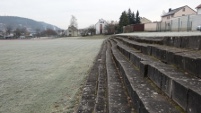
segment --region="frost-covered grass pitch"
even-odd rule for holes
[[[0,40],[0,113],[49,113],[53,111],[56,111],[57,103],[58,102],[62,101],[63,106],[69,106],[71,100],[74,96],[80,86],[83,82],[83,80],[87,75],[90,68],[91,67],[104,39],[97,39],[65,38],[61,38],[59,39],[31,40]]]

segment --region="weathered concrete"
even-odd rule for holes
[[[97,93],[96,102],[94,112],[99,113],[106,113],[107,111],[107,95],[106,97],[107,93],[107,80],[106,75],[107,77],[106,68],[106,57],[105,53],[107,48],[106,44],[106,40],[103,45],[104,45],[102,49],[104,50],[102,51],[101,52],[101,59],[98,59],[99,63],[98,70],[99,73],[97,74],[99,75],[98,78],[98,82],[97,86],[98,84]]]
[[[105,88],[103,83],[103,87],[101,87],[100,84],[99,85],[100,87],[98,88],[97,89],[98,82],[98,78],[102,79],[99,77],[101,72],[100,71],[102,70],[99,70],[99,66],[101,63],[100,64],[100,59],[104,60],[104,55],[106,54],[103,54],[106,50],[105,44],[103,44],[101,49],[97,57],[96,58],[94,65],[91,70],[88,77],[85,85],[83,89],[82,95],[80,103],[78,107],[77,113],[91,113],[95,110],[96,112],[101,111],[106,112],[105,105],[106,104],[105,102],[106,100],[103,94],[102,95],[100,94],[105,92],[104,90],[102,93],[100,89],[103,88],[104,87]],[[98,104],[95,104],[96,102],[96,98],[97,98]],[[99,88],[98,95],[97,97],[97,92],[97,91]],[[96,107],[94,106],[96,105]]]
[[[140,70],[141,75],[144,77],[148,76],[165,94],[171,98],[185,110],[186,112],[191,113],[197,113],[200,109],[200,105],[201,93],[200,95],[201,87],[201,81],[200,79],[183,72],[170,65],[166,64],[172,62],[179,67],[185,70],[185,71],[192,72],[194,72],[190,74],[194,74],[199,77],[200,70],[198,69],[200,61],[200,53],[199,51],[195,51],[179,49],[167,49],[171,47],[162,47],[154,45],[150,45],[152,48],[152,55],[162,61],[163,62],[157,61],[153,61],[153,59],[147,58],[145,57],[151,57],[149,56],[142,57],[138,55],[143,53],[144,52],[133,54],[133,53],[130,49],[126,49],[130,47],[136,47],[128,44],[133,44],[132,42],[124,41],[128,39],[120,39],[120,37],[118,37],[118,39],[125,42],[121,44],[127,44],[123,46],[117,42],[117,46],[125,57],[129,57],[127,55],[130,51],[129,59],[132,59],[132,54],[135,58],[137,60],[129,60],[137,66]],[[168,59],[168,58],[165,56],[170,56],[173,57]],[[124,51],[128,51],[126,55]],[[136,61],[140,62],[140,64],[136,63]],[[171,60],[176,59],[173,61]]]
[[[181,48],[193,49],[197,50],[201,50],[201,33],[199,32],[153,32],[147,33],[149,32],[146,32],[142,33],[125,33],[117,35],[118,37],[122,37],[142,43],[155,44],[157,44],[171,46]]]
[[[125,44],[132,48],[134,48],[140,51],[144,54],[149,55],[151,55],[155,57],[163,62],[170,64],[173,64],[179,68],[180,68],[198,77],[201,77],[199,68],[201,64],[197,62],[199,62],[200,61],[201,51],[197,51],[193,50],[184,49],[172,47],[159,45],[146,44],[142,44],[131,40],[125,39],[118,37],[116,38],[124,42],[122,43]]]
[[[130,96],[131,94],[132,102],[133,100],[135,110],[139,113],[155,113],[164,112],[164,113],[168,112],[175,113],[179,112],[166,100],[164,99],[166,98],[161,95],[160,96],[151,85],[141,76],[140,75],[139,71],[134,68],[133,67],[128,61],[124,60],[123,56],[119,53],[118,54],[118,50],[116,47],[114,43],[113,44],[112,51],[114,59],[117,64],[117,66],[120,70],[120,72],[122,71],[121,75],[125,77],[123,77],[129,93]]]
[[[199,50],[199,37],[195,37],[194,40],[187,37],[171,37],[169,36],[163,37],[163,40],[159,39],[161,37],[152,37],[150,40],[146,37],[140,37],[136,36],[132,37],[128,36],[114,36],[107,40],[107,46],[104,46],[98,57],[98,61],[92,69],[85,87],[83,93],[78,112],[85,113],[90,113],[94,112],[99,113],[121,113],[128,112],[128,113],[136,111],[138,113],[198,113],[201,109],[201,69],[201,53]]]
[[[112,60],[112,56],[111,51],[109,43],[108,46],[109,46],[106,53],[106,60],[107,72],[108,88],[108,105],[109,113],[131,113],[132,108],[128,100],[129,97],[126,95],[126,91],[123,87],[123,85],[118,72],[116,69],[115,65]]]
[[[201,49],[201,36],[181,36],[179,37],[165,37],[163,42],[164,44],[164,45],[177,47],[180,48],[185,48],[199,50]]]
[[[201,100],[200,102],[201,98],[201,81],[193,79],[183,80],[181,80],[183,79],[179,80],[173,82],[173,87],[172,98],[176,101],[189,113],[198,113],[199,109],[200,111]]]
[[[126,33],[118,34],[118,36],[136,36],[140,37],[153,38],[151,37],[155,38],[153,37],[157,38],[170,36],[168,37],[177,37],[181,36],[179,37],[184,36],[201,36],[201,32],[135,32],[131,33]]]

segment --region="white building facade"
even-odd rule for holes
[[[200,5],[196,7],[197,11],[197,14],[201,14],[201,3]]]
[[[77,28],[73,26],[69,26],[68,29],[67,29],[65,34],[70,37],[77,37],[78,35],[78,29]]]
[[[193,9],[186,5],[187,6],[178,7],[180,8],[172,9],[170,8],[168,13],[165,14],[161,16],[161,20],[162,22],[166,22],[169,23],[172,17],[173,18],[180,17],[188,15],[196,15],[196,11],[193,10]]]
[[[100,19],[99,20],[95,25],[96,30],[96,34],[104,34],[108,31],[106,31],[105,26],[109,24],[105,21],[106,20]]]

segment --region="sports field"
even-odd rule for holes
[[[90,68],[93,64],[93,61],[98,53],[102,43],[105,37],[92,38],[94,37],[90,37],[88,38],[70,38],[48,39],[42,39],[20,40],[0,40],[0,113],[39,113],[64,112],[72,112],[76,103],[76,94],[82,83],[83,84],[86,77]]]

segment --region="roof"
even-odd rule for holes
[[[201,8],[201,3],[200,5],[196,7],[196,9]]]
[[[73,26],[69,26],[68,29],[69,30],[70,29],[75,31],[79,30],[77,28],[72,25]]]
[[[177,12],[187,6],[183,6],[175,9],[173,9],[167,13],[163,15],[162,16],[162,17],[175,14]]]
[[[95,25],[99,23],[104,23],[104,21],[107,25],[107,22],[103,19],[99,19],[99,20]]]
[[[141,23],[150,23],[152,21],[144,17],[141,17],[140,19]]]

